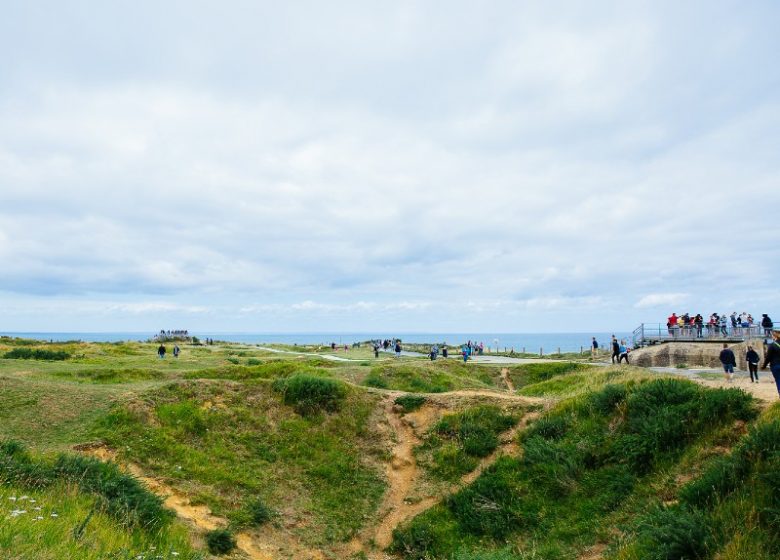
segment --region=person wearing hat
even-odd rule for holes
[[[767,345],[764,362],[762,369],[765,370],[769,366],[780,395],[780,327],[773,327],[771,332],[772,336],[772,342]]]

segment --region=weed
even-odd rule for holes
[[[236,542],[231,532],[225,529],[216,529],[206,533],[206,541],[209,552],[215,555],[223,555],[232,551],[236,546]]]
[[[420,408],[427,400],[424,396],[418,395],[413,395],[409,394],[400,396],[395,399],[394,404],[398,405],[402,408],[404,412],[411,412],[416,410]]]

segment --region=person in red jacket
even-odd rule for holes
[[[674,312],[668,317],[667,323],[668,331],[670,335],[675,336],[676,331],[678,323],[678,318]]]

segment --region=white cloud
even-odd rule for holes
[[[635,307],[639,308],[643,308],[676,306],[687,301],[689,297],[687,293],[655,293],[645,295],[636,302]]]

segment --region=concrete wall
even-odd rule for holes
[[[722,349],[722,343],[702,343],[669,342],[647,347],[633,351],[630,356],[632,364],[644,367],[675,367],[681,364],[692,367],[720,368],[721,364],[718,358],[719,354]],[[729,344],[737,359],[737,367],[742,370],[747,370],[745,358],[748,343]],[[763,359],[763,343],[760,339],[749,342]]]

